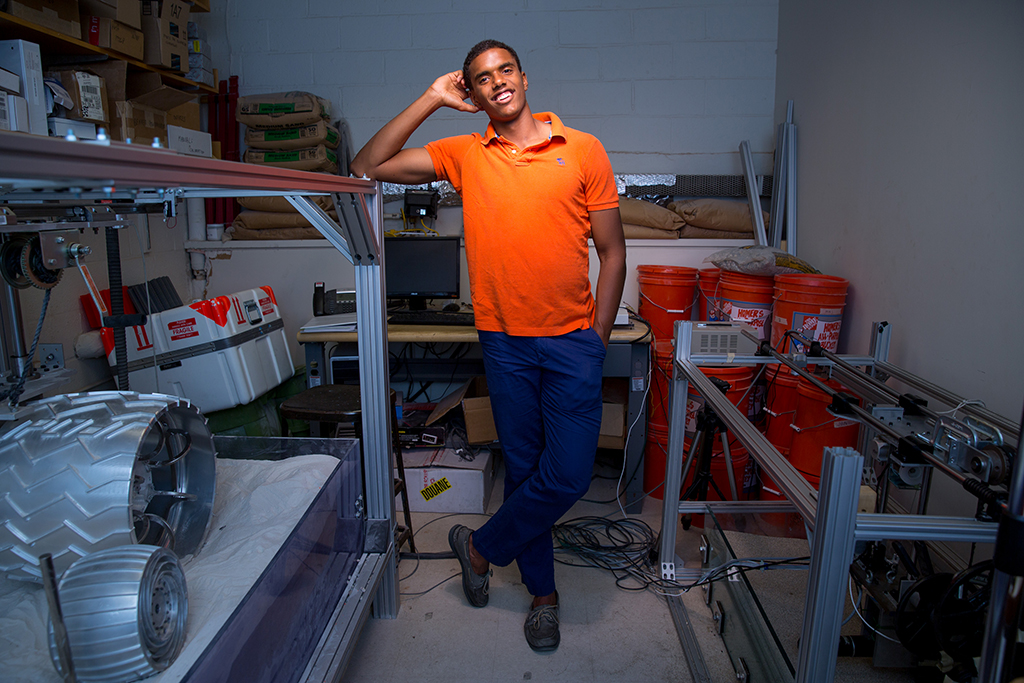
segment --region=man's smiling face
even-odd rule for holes
[[[482,53],[473,60],[469,69],[470,74],[468,79],[464,79],[471,92],[474,103],[493,120],[510,121],[516,118],[522,111],[526,103],[527,78],[525,74],[519,70],[515,59],[508,51],[498,48],[493,48]]]

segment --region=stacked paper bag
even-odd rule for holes
[[[329,123],[332,108],[329,102],[307,92],[298,91],[239,97],[236,115],[237,120],[247,126],[244,140],[247,148],[243,156],[245,162],[291,169],[336,174],[339,169],[337,150],[341,137],[337,128]],[[232,239],[303,239],[320,238],[321,234],[282,197],[270,198],[239,198],[243,211],[236,217],[231,229]],[[316,197],[318,205],[336,219],[329,197]]]

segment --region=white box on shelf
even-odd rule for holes
[[[57,137],[65,137],[70,130],[78,139],[87,140],[95,140],[97,136],[97,127],[95,123],[80,121],[59,117],[52,116],[47,119],[49,135]]]
[[[212,138],[210,134],[173,125],[168,125],[168,147],[182,154],[210,158],[212,157]]]
[[[24,97],[16,95],[8,95],[8,114],[10,118],[10,130],[28,133],[30,132],[30,121],[28,105]]]
[[[17,74],[5,68],[0,68],[0,90],[2,90],[12,94],[16,94],[20,93],[20,76]]]
[[[19,95],[25,99],[27,106],[28,132],[44,136],[48,134],[46,118],[46,102],[39,45],[23,40],[0,40],[0,67],[18,75],[21,81]]]
[[[134,391],[166,393],[187,398],[204,412],[212,412],[248,403],[293,376],[294,371],[276,298],[270,287],[261,287],[156,313],[150,316],[146,326],[133,326],[126,331],[128,369],[130,386]],[[111,368],[116,365],[112,329],[103,328],[103,340]]]

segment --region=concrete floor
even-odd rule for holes
[[[514,566],[494,569],[488,607],[472,608],[463,596],[457,560],[403,560],[399,566],[401,598],[400,615],[394,620],[367,620],[344,677],[344,683],[486,683],[502,681],[616,682],[627,681],[692,681],[690,671],[665,599],[650,591],[630,592],[619,589],[609,571],[555,564],[561,604],[561,645],[555,652],[542,654],[531,651],[523,637],[523,624],[530,599]],[[805,571],[762,572],[760,584],[766,586],[762,600],[791,659],[795,661],[806,578]],[[683,597],[713,681],[736,681],[736,674],[699,589]],[[481,515],[444,516],[437,514],[413,513],[417,547],[422,552],[448,552],[447,533],[452,524],[459,523],[475,528],[484,523]],[[872,669],[869,658],[839,660],[836,680],[846,683],[913,680],[906,672]],[[740,555],[748,540],[750,549],[773,555],[808,555],[806,540],[772,539],[741,533],[734,543]],[[701,529],[680,532],[676,551],[688,567],[700,565],[696,550]],[[564,519],[588,515],[622,516],[615,505],[579,502]],[[595,479],[586,498],[599,501],[612,499],[615,481]],[[648,498],[639,517],[659,532],[661,501]],[[500,505],[500,473],[490,507],[492,512]],[[859,633],[855,618],[847,626],[848,632]]]

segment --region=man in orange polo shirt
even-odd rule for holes
[[[532,114],[526,99],[528,82],[514,49],[490,39],[472,47],[461,70],[439,77],[423,95],[384,127],[363,148],[351,162],[352,173],[390,182],[417,184],[448,179],[463,199],[464,232],[475,319],[483,352],[490,399],[506,465],[504,503],[492,518],[475,532],[459,524],[449,532],[449,542],[460,561],[464,591],[471,604],[482,608],[488,601],[490,562],[503,567],[515,560],[533,600],[523,629],[531,649],[555,650],[560,640],[551,527],[589,489],[600,424],[602,365],[625,279],[625,248],[612,169],[605,150],[594,136],[564,126],[554,113]],[[443,139],[421,148],[402,149],[412,134],[433,112],[445,107],[470,113],[484,111],[490,119],[486,132]],[[593,240],[600,263],[595,295],[591,295],[588,240]]]

